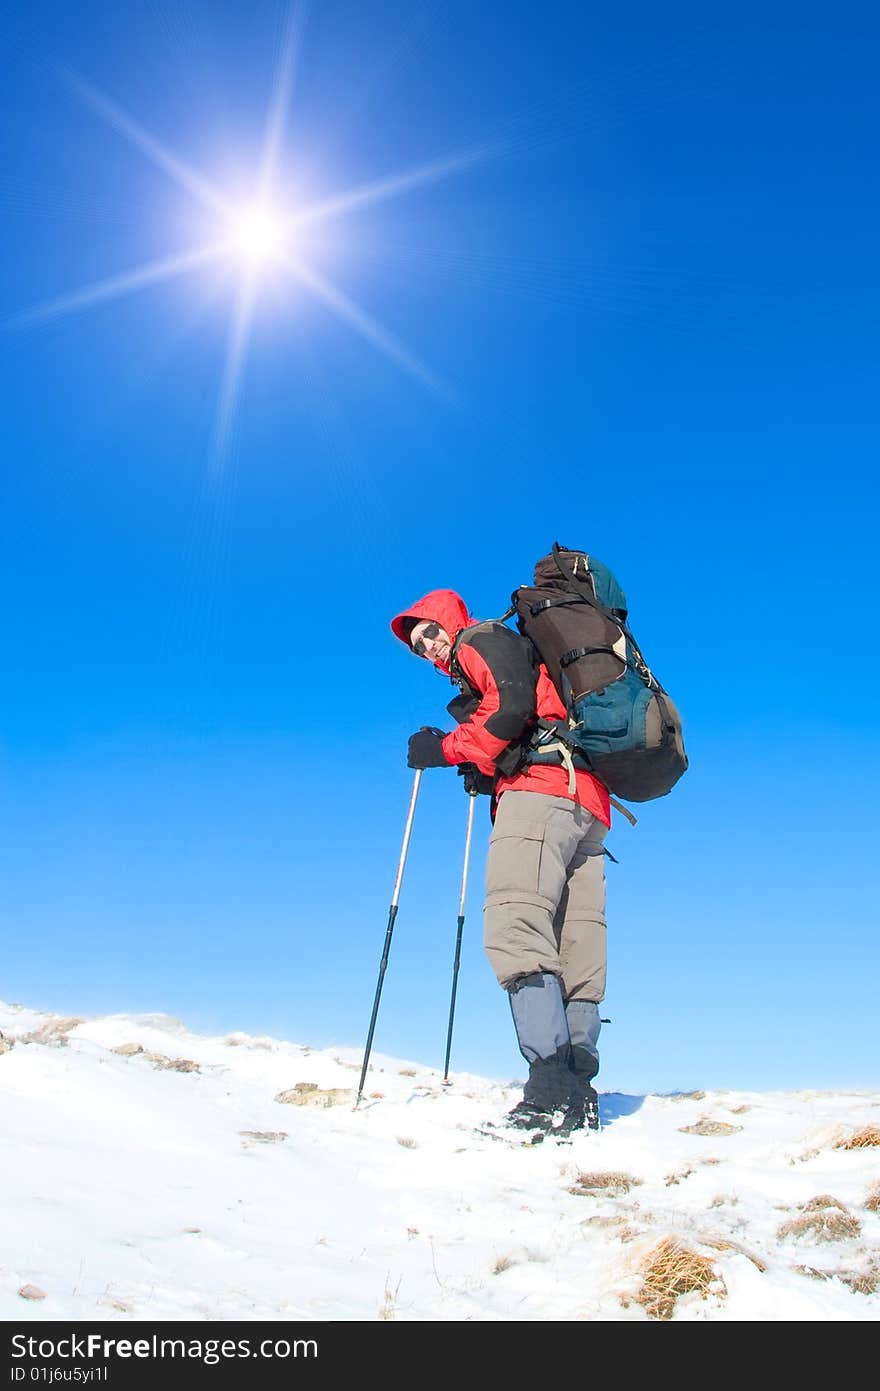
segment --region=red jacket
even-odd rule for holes
[[[472,763],[489,776],[496,772],[495,762],[510,743],[519,738],[533,713],[549,720],[565,718],[565,708],[542,663],[538,668],[536,689],[525,691],[507,655],[514,652],[508,644],[522,642],[513,632],[499,623],[495,629],[475,637],[475,642],[464,640],[456,651],[456,663],[480,701],[475,711],[443,740],[442,752],[450,764]],[[589,772],[576,770],[576,790],[574,796],[569,792],[568,774],[564,766],[531,764],[511,777],[501,777],[495,793],[499,797],[507,790],[531,791],[554,796],[570,797],[605,824],[610,825],[609,791]],[[392,620],[392,631],[409,648],[409,632],[413,621],[430,620],[440,624],[453,643],[462,630],[477,625],[460,596],[452,590],[434,590]],[[435,666],[454,679],[447,664],[436,662]]]

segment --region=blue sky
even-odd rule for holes
[[[197,1029],[267,1031],[315,1045],[364,1042],[410,786],[405,739],[421,723],[442,723],[450,689],[390,636],[391,614],[432,587],[457,587],[479,616],[497,615],[554,539],[595,552],[618,573],[641,645],[682,709],[692,769],[670,798],[643,808],[635,831],[619,821],[609,843],[610,970],[600,1085],[628,1089],[877,1085],[876,598],[878,226],[876,15],[865,5],[657,5],[323,3],[292,14],[283,4],[13,5],[0,95],[5,256],[0,267],[5,432],[1,487],[6,670],[0,740],[1,995],[65,1012],[167,1010]],[[28,311],[217,237],[216,214],[120,128],[120,112],[237,206],[256,177],[281,58],[297,54],[276,169],[276,191],[293,210],[455,156],[454,169],[311,225],[298,254],[372,324],[372,340],[298,278],[265,268],[227,430],[218,440],[219,404],[242,269],[234,257],[70,313]],[[466,806],[455,774],[426,772],[376,1037],[377,1049],[442,1065]],[[480,880],[489,819],[482,803],[476,832],[453,1064],[499,1077],[522,1075],[505,1000],[482,957]]]

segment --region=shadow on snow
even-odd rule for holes
[[[645,1101],[645,1095],[631,1095],[617,1092],[599,1093],[599,1108],[601,1124],[606,1127],[612,1124],[617,1120],[633,1114],[639,1110]]]

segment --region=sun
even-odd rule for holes
[[[254,203],[245,205],[236,211],[230,220],[227,244],[227,250],[233,258],[254,269],[261,269],[274,260],[278,260],[282,253],[290,248],[287,222],[278,208],[266,203]]]
[[[445,384],[391,332],[311,262],[308,231],[369,206],[405,194],[471,167],[491,152],[478,147],[380,177],[310,203],[291,207],[282,182],[282,145],[297,65],[303,15],[298,0],[292,0],[285,24],[267,116],[264,140],[249,185],[249,197],[231,195],[213,184],[107,96],[72,73],[67,76],[72,89],[106,122],[213,215],[215,232],[207,244],[194,245],[86,285],[22,312],[12,322],[23,326],[78,312],[225,261],[235,267],[233,302],[215,422],[212,459],[219,468],[228,451],[261,283],[270,271],[287,276],[397,366],[440,395],[448,395]]]

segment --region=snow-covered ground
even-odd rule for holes
[[[495,1082],[459,1073],[446,1089],[437,1071],[375,1054],[361,1109],[352,1109],[361,1058],[355,1049],[322,1050],[251,1036],[200,1037],[166,1016],[112,1016],[76,1022],[0,1003],[0,1101],[4,1134],[0,1162],[0,1319],[531,1320],[628,1320],[661,1314],[679,1320],[873,1320],[880,1306],[880,1144],[843,1147],[855,1133],[868,1140],[880,1125],[880,1093],[711,1093],[676,1096],[601,1095],[602,1132],[527,1148],[482,1136],[474,1127],[501,1115],[520,1094]],[[647,1275],[659,1249],[703,1270],[701,1289],[663,1295],[662,1273]]]

